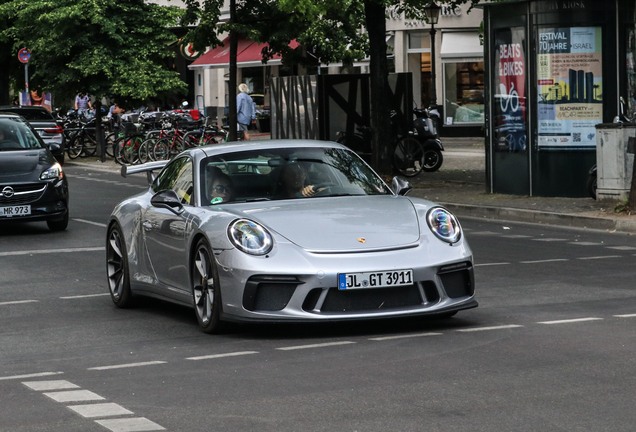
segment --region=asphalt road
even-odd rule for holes
[[[227,334],[210,336],[200,333],[193,310],[151,300],[132,310],[117,310],[108,298],[105,271],[105,221],[117,201],[144,189],[145,176],[121,177],[113,173],[67,167],[72,197],[69,230],[51,234],[44,223],[0,227],[0,431],[224,431],[633,431],[636,418],[634,407],[636,354],[635,237],[624,234],[469,219],[461,219],[475,256],[478,307],[445,320],[417,319],[326,325],[263,325],[235,326]]]

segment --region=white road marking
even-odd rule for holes
[[[471,232],[471,236],[480,235],[500,235],[500,233],[489,231],[478,231],[476,232]]]
[[[278,350],[285,350],[283,351],[292,350],[319,348],[333,346],[343,345],[350,344],[354,344],[357,342],[349,341],[343,341],[339,342],[334,342],[318,344],[303,345],[297,346],[284,347],[276,348]]]
[[[19,300],[21,301],[16,301],[0,302],[0,305],[7,305],[20,304],[29,303],[40,302],[37,300]]]
[[[95,422],[114,432],[138,432],[151,431],[166,430],[165,428],[145,418],[141,417],[141,418],[114,419],[96,420]]]
[[[0,380],[23,379],[25,379],[41,377],[57,375],[63,374],[63,372],[44,372],[40,373],[28,374],[23,375],[19,375],[0,377]]]
[[[75,389],[80,387],[68,381],[64,380],[49,380],[47,381],[39,381],[21,382],[26,386],[34,390],[39,391],[59,390],[68,389]]]
[[[525,261],[520,261],[521,264],[525,264],[544,263],[555,262],[568,261],[568,259],[547,259],[545,260]]]
[[[603,245],[603,243],[591,242],[569,242],[569,244],[579,245],[584,246],[596,246]]]
[[[476,267],[481,266],[491,266],[504,265],[508,265],[511,263],[507,262],[501,262],[499,263],[485,263],[477,264],[473,265]]]
[[[548,325],[557,324],[563,324],[581,322],[590,321],[603,320],[603,318],[594,317],[591,317],[587,318],[582,318],[574,319],[562,320],[550,321],[538,322],[538,324],[544,324]]]
[[[628,246],[609,246],[605,248],[611,249],[628,251],[629,250],[636,250],[636,247]]]
[[[140,367],[144,366],[153,365],[164,364],[168,362],[164,361],[151,361],[149,362],[144,362],[125,364],[98,367],[88,368],[88,370],[105,370],[125,368],[136,367]]]
[[[67,406],[72,410],[86,418],[105,417],[134,414],[134,413],[115,403],[97,403],[99,404],[79,405]]]
[[[504,235],[501,237],[514,239],[525,238],[531,238],[531,236],[527,235]]]
[[[74,218],[71,219],[78,222],[80,222],[85,223],[102,227],[107,227],[107,224],[90,221],[82,219]]]
[[[93,392],[86,390],[69,390],[71,391],[66,391],[43,393],[43,394],[52,399],[58,402],[76,402],[85,401],[100,400],[104,400],[105,398]]]
[[[496,330],[514,328],[524,327],[521,325],[500,325],[502,326],[481,327],[476,328],[460,329],[455,331],[462,332],[470,332],[485,331]]]
[[[591,260],[596,259],[615,258],[619,258],[622,256],[616,255],[612,255],[608,256],[603,256],[585,257],[580,257],[576,259],[583,260]]]
[[[241,352],[238,352],[219,354],[201,356],[186,358],[188,360],[198,360],[213,359],[238,356],[246,355],[257,354],[260,352],[254,351],[245,351]]]
[[[625,318],[627,318],[636,317],[636,314],[623,314],[621,315],[614,315],[614,317]]]
[[[537,241],[552,242],[567,241],[567,239],[553,238],[534,238],[533,241]]]
[[[369,338],[369,340],[378,341],[382,341],[400,339],[411,338],[422,337],[433,336],[442,335],[442,333],[437,333],[430,332],[426,333],[412,334],[405,335],[389,336],[381,337]]]
[[[111,294],[109,293],[102,293],[98,294],[90,294],[84,295],[68,296],[60,297],[60,299],[75,299],[86,298],[104,296],[108,296]]]
[[[71,248],[59,249],[31,250],[25,251],[0,252],[0,256],[18,256],[22,255],[43,254],[71,253],[78,252],[83,252],[104,251],[106,247],[102,246],[100,247]]]

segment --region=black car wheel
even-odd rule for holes
[[[222,328],[222,323],[220,319],[221,309],[221,303],[218,273],[216,266],[213,259],[213,255],[207,241],[201,239],[196,247],[196,249],[191,267],[191,278],[194,306],[196,313],[197,319],[202,330],[206,333],[218,333]]]
[[[58,220],[47,220],[47,225],[51,231],[63,231],[67,228],[69,220],[69,215],[68,210],[65,215],[62,219]]]
[[[107,257],[107,272],[108,282],[111,298],[115,305],[120,308],[130,307],[133,303],[133,298],[130,286],[130,280],[126,248],[120,226],[114,224],[109,230],[106,247]]]
[[[594,172],[589,175],[588,180],[587,187],[588,193],[592,198],[596,200],[597,198],[597,173],[595,169]]]
[[[443,156],[440,150],[436,149],[427,149],[424,153],[424,158],[423,171],[428,172],[433,172],[438,170],[441,166],[443,162]]]

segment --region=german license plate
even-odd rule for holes
[[[361,289],[409,285],[413,285],[413,273],[412,269],[403,269],[401,270],[381,271],[377,272],[357,273],[342,273],[338,274],[338,290],[344,290]]]
[[[31,209],[30,205],[22,205],[20,206],[8,206],[0,207],[0,217],[5,217],[22,216],[31,214]]]

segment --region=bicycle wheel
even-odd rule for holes
[[[396,169],[403,175],[409,177],[416,176],[422,171],[424,163],[424,149],[420,142],[413,138],[407,137],[398,141],[396,144],[393,157],[393,161]]]
[[[126,162],[124,158],[124,144],[127,138],[123,137],[118,137],[116,141],[113,144],[113,152],[116,163],[122,165],[126,164]]]
[[[168,160],[170,157],[170,151],[171,141],[168,139],[164,138],[157,141],[152,152],[155,160],[159,161],[160,160]]]
[[[138,153],[138,158],[140,163],[146,163],[154,160],[154,156],[153,151],[156,144],[157,140],[153,138],[149,139],[145,139],[139,146]]]
[[[122,154],[123,152],[122,159],[128,164],[139,164],[139,153],[138,153],[141,142],[141,137],[137,136],[127,138],[124,142],[123,149]]]
[[[225,142],[226,138],[225,134],[223,133],[211,133],[206,135],[204,138],[204,145],[218,144],[221,143]]]
[[[105,151],[106,155],[110,157],[114,157],[113,145],[117,139],[119,135],[115,132],[111,132],[106,136],[105,141]]]
[[[81,154],[82,157],[90,157],[95,155],[97,147],[96,139],[87,133],[81,136],[81,139],[83,139],[83,151]]]
[[[184,148],[190,148],[199,146],[201,141],[202,136],[202,132],[198,131],[193,131],[186,133],[183,137]]]
[[[74,159],[78,158],[81,154],[83,150],[83,140],[80,139],[80,135],[76,135],[69,143],[67,147],[67,154],[70,159]]]

